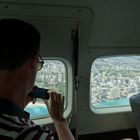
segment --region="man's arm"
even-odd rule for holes
[[[55,127],[56,129],[60,140],[75,140],[72,134],[66,121],[65,120],[63,121],[58,121],[54,122]]]
[[[54,123],[56,130],[58,134],[59,139],[62,140],[75,140],[72,134],[66,121],[63,116],[64,106],[64,96],[63,96],[60,94],[53,92],[51,92],[50,95],[50,100],[48,101],[45,100],[44,102],[45,102],[47,106],[51,117]]]

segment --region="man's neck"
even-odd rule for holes
[[[14,74],[14,73],[7,72],[3,71],[5,72],[0,72],[0,98],[6,99],[14,103],[20,107],[21,108],[25,107],[24,106],[24,102],[26,97],[25,98],[26,93],[25,95],[26,92],[25,89],[27,89],[22,86],[24,85],[23,82],[25,81],[21,80],[19,82],[19,78],[15,75]]]

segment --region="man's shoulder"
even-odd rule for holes
[[[2,137],[13,138],[19,140],[26,139],[24,138],[29,139],[38,138],[38,140],[41,139],[39,140],[51,139],[53,140],[54,139],[52,135],[52,133],[49,128],[34,124],[30,119],[18,118],[19,117],[4,114],[0,114],[0,138]]]

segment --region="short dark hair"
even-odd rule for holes
[[[40,44],[40,35],[36,28],[32,25],[24,21],[17,19],[1,19],[0,22],[0,70],[7,70],[12,71],[23,65],[29,58],[33,56],[39,52]]]

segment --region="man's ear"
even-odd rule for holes
[[[38,64],[37,66],[38,62],[38,55],[34,55],[34,56],[30,58],[30,65],[31,69],[37,69]]]

